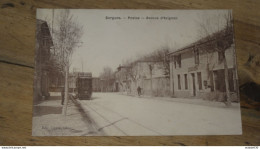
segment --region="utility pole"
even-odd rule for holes
[[[82,71],[83,73],[83,68],[84,62],[81,56],[81,65]]]

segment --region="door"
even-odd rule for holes
[[[192,86],[193,90],[193,96],[196,96],[196,89],[195,78],[195,74],[193,73],[191,73],[192,79],[192,84],[193,88]]]

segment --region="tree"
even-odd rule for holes
[[[113,85],[115,78],[115,74],[113,72],[112,68],[111,68],[107,66],[103,68],[103,72],[101,73],[99,77],[100,77],[100,78],[103,82],[102,92],[103,91],[112,91],[113,89]]]
[[[162,63],[161,68],[162,70],[163,68],[164,74],[167,77],[165,78],[169,78],[170,74],[170,61],[167,55],[169,54],[170,50],[171,49],[167,46],[163,46],[159,48],[148,55],[141,57],[140,60],[154,62],[160,62]]]
[[[166,47],[162,47],[157,50],[153,53],[154,57],[153,59],[156,61],[162,62],[163,63],[162,68],[164,71],[164,75],[167,76],[165,77],[169,79],[170,75],[170,61],[167,55],[168,55],[170,51],[169,47],[165,46]]]
[[[138,66],[137,64],[136,66],[137,62],[133,62],[127,65],[127,66],[125,75],[129,76],[129,80],[131,81],[131,86],[129,83],[129,89],[130,87],[130,86],[135,88],[133,89],[135,90],[137,87],[138,71]],[[134,91],[133,90],[131,88],[130,92]],[[133,83],[134,86],[132,86],[132,81]]]
[[[151,81],[150,85],[151,95],[153,95],[153,79],[152,75],[154,67],[154,64],[153,63],[149,63],[148,65],[150,74],[150,83]]]
[[[69,69],[71,62],[71,58],[74,50],[79,46],[80,40],[83,34],[83,28],[75,19],[70,13],[71,12],[67,9],[65,10],[61,10],[61,12],[58,17],[57,22],[57,28],[54,32],[54,42],[55,52],[56,50],[55,58],[57,62],[60,65],[57,65],[63,73],[65,77],[65,103],[62,111],[63,115],[66,115],[68,102],[68,77]]]
[[[204,48],[204,52],[206,52],[208,56],[211,53],[213,48],[215,50],[221,55],[224,68],[224,76],[226,92],[226,101],[224,102],[227,106],[231,106],[231,101],[229,84],[228,75],[228,69],[225,51],[234,43],[233,38],[233,29],[231,11],[228,11],[226,14],[220,15],[216,17],[206,20],[206,22],[199,24],[200,26],[200,36],[204,38],[201,39],[205,41],[210,41],[213,39],[217,42],[207,44]],[[215,23],[210,23],[213,19],[218,21],[222,20],[224,21],[223,25],[224,24],[222,28],[221,29],[220,24],[216,25]],[[210,71],[209,69],[208,72]]]

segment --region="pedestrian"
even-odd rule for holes
[[[66,88],[62,87],[61,96],[62,98],[61,105],[64,105],[64,99],[65,93],[65,89]]]
[[[137,89],[138,95],[139,97],[141,94],[141,87],[139,85]]]

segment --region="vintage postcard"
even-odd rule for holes
[[[162,136],[185,135],[237,135],[242,134],[242,130],[237,69],[232,14],[232,10],[102,10],[92,9],[88,10],[80,9],[37,9],[34,90],[32,136]]]

